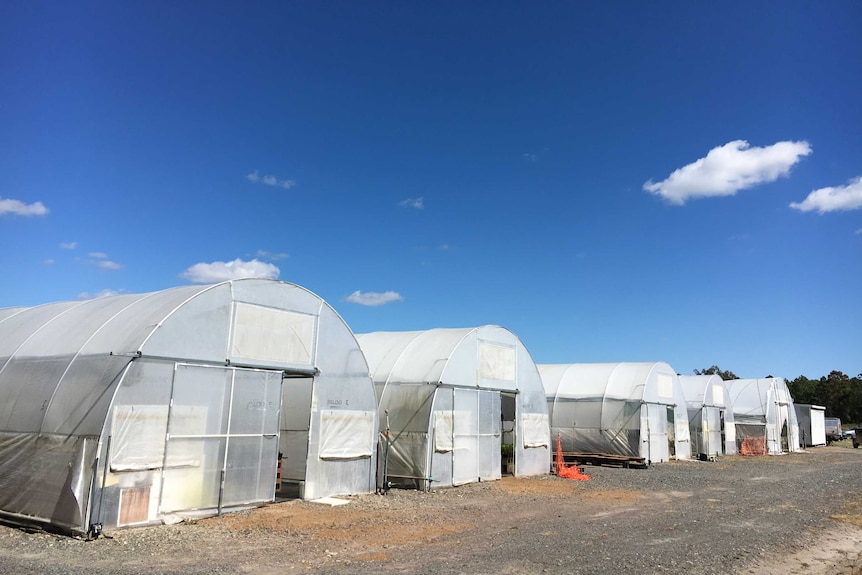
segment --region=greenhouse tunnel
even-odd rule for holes
[[[725,381],[734,413],[738,451],[744,455],[756,455],[763,454],[776,455],[784,453],[800,451],[799,430],[793,399],[783,378],[762,378],[758,379],[738,379]]]
[[[500,478],[504,472],[517,476],[548,474],[550,466],[550,448],[547,410],[538,372],[530,354],[515,334],[500,326],[486,325],[481,327],[453,329],[444,328],[409,332],[375,332],[356,336],[368,361],[379,402],[380,436],[379,482],[381,487],[391,485],[422,489],[451,486]]]
[[[727,389],[721,377],[717,375],[680,375],[679,379],[687,404],[692,442],[693,455],[710,458],[722,455],[733,455],[737,453],[735,421],[732,407]]]
[[[365,359],[349,327],[325,301],[302,287],[276,280],[242,279],[206,286],[184,286],[157,292],[0,310],[0,518],[76,534],[124,526],[152,524],[262,504],[274,500],[278,490],[308,499],[375,490],[377,403]]]
[[[553,439],[560,438],[562,451],[569,453],[592,453],[644,458],[647,463],[665,462],[671,459],[689,459],[691,454],[690,435],[685,399],[676,374],[671,366],[664,362],[573,364],[539,364],[539,368],[547,398]]]

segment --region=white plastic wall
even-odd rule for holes
[[[472,481],[500,478],[501,473],[501,412],[502,394],[515,397],[514,432],[515,476],[527,476],[548,473],[550,466],[550,443],[546,402],[537,369],[527,350],[514,334],[502,327],[489,325],[474,328],[444,329],[410,332],[376,332],[357,336],[370,368],[379,401],[379,418],[381,426],[381,473],[398,480],[414,481],[418,487],[455,485]],[[387,419],[394,439],[390,442],[385,437]]]
[[[692,438],[692,455],[702,454],[712,457],[720,455],[732,455],[737,453],[735,422],[728,392],[723,380],[717,375],[679,375],[681,387],[685,396],[689,415],[689,422]]]
[[[205,512],[216,507],[263,503],[273,499],[282,398],[303,389],[297,402],[307,406],[301,466],[305,498],[374,491],[377,421],[376,399],[365,359],[350,329],[330,306],[308,290],[283,282],[248,278],[207,286],[189,286],[140,295],[129,295],[0,311],[0,502],[0,515],[80,533],[97,523],[106,527],[157,522],[172,512]],[[297,387],[292,381],[311,382]]]
[[[564,451],[581,452],[596,452],[644,457],[648,462],[664,462],[672,458],[689,459],[691,455],[691,443],[685,399],[675,371],[665,362],[650,363],[554,364],[539,364],[539,369],[549,405],[552,439],[560,435]]]
[[[780,378],[763,378],[761,379],[738,379],[724,382],[731,397],[737,429],[741,425],[751,428],[762,426],[768,455],[800,451],[799,430],[793,400],[784,380]],[[738,435],[738,442],[744,439]]]

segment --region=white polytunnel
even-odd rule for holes
[[[735,422],[727,389],[721,377],[717,375],[679,375],[679,379],[687,404],[690,431],[692,436],[692,454],[708,458],[723,455],[733,455],[737,453]]]
[[[276,280],[242,279],[205,286],[186,286],[150,293],[0,310],[0,516],[7,520],[70,532],[90,532],[105,528],[150,524],[273,502],[277,489],[309,499],[339,494],[372,492],[375,486],[377,433],[376,399],[365,359],[349,327],[325,301],[302,287]]]
[[[553,442],[560,436],[562,451],[569,453],[591,453],[643,457],[647,463],[665,462],[672,458],[689,460],[691,453],[690,436],[686,403],[677,375],[670,365],[664,362],[646,363],[540,364],[539,369],[547,398]]]
[[[725,381],[734,413],[738,450],[740,454],[746,455],[777,454],[800,451],[799,433],[796,412],[791,394],[782,378],[761,378],[759,379],[740,379]]]
[[[500,478],[504,470],[516,476],[548,474],[550,467],[549,423],[541,382],[534,360],[515,334],[500,326],[487,325],[479,327],[405,332],[378,332],[356,335],[368,361],[379,403],[380,436],[379,457],[379,480],[381,484],[424,489],[457,485]]]

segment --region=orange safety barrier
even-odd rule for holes
[[[741,455],[767,455],[766,442],[766,437],[745,437],[742,442],[740,451]]]
[[[554,465],[554,472],[558,477],[575,480],[591,480],[590,476],[585,474],[576,466],[570,466],[565,463],[561,446],[561,435],[558,433]]]

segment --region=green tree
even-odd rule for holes
[[[820,378],[819,387],[819,398],[830,414],[834,417],[838,417],[844,422],[848,422],[856,418],[850,415],[853,410],[850,404],[850,378],[842,372],[833,369],[829,375]]]
[[[834,369],[829,374],[818,379],[810,379],[802,375],[793,380],[788,382],[788,388],[795,403],[821,405],[825,407],[827,416],[840,418],[843,426],[848,427],[862,423],[862,374],[852,378],[840,371]]]
[[[739,379],[739,377],[731,371],[727,370],[728,371],[722,370],[716,365],[712,365],[711,367],[701,370],[694,369],[694,375],[719,375],[721,379],[726,381],[728,380]]]
[[[823,405],[824,403],[819,394],[819,380],[812,380],[802,375],[792,380],[787,382],[788,388],[795,403]],[[832,416],[831,412],[826,405],[828,415]]]

